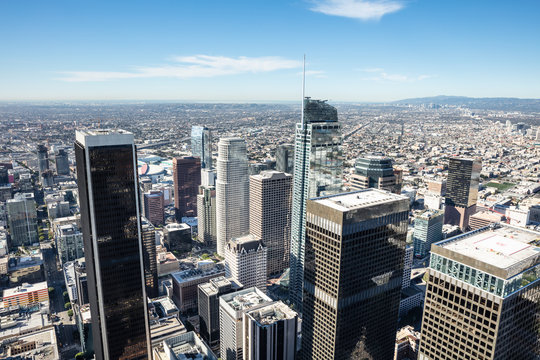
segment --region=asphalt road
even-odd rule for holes
[[[62,359],[74,359],[75,354],[80,352],[80,345],[79,341],[73,338],[73,333],[76,329],[75,321],[69,319],[65,305],[63,294],[65,290],[65,284],[63,274],[59,267],[60,265],[57,259],[56,250],[51,247],[51,242],[43,242],[41,246],[43,257],[46,278],[49,287],[53,286],[55,289],[50,298],[50,304],[51,316],[57,315],[60,318],[54,322],[55,326],[59,350]]]

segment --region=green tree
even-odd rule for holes
[[[48,291],[50,295],[51,294],[54,293],[55,289],[54,287],[48,287]]]
[[[72,306],[70,302],[66,302],[64,307],[66,308],[64,309],[71,309]]]
[[[85,356],[83,352],[80,352],[75,355],[75,360],[85,360]]]
[[[70,309],[67,311],[67,315],[71,318],[73,317],[73,313],[74,314],[72,309]]]

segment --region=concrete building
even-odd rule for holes
[[[399,175],[395,173],[392,159],[383,156],[375,155],[369,155],[365,157],[357,159],[355,166],[355,173],[351,175],[350,180],[352,190],[358,190],[370,188],[374,188],[389,191],[397,194],[401,193],[401,179]]]
[[[165,226],[163,231],[164,237],[164,243],[168,250],[172,252],[177,252],[181,254],[185,254],[190,252],[192,248],[192,243],[191,230],[190,226],[184,223],[179,224],[173,223]]]
[[[303,101],[302,121],[296,124],[294,177],[291,216],[291,242],[290,265],[290,299],[297,310],[301,313],[304,273],[306,203],[307,199],[341,192],[342,186],[343,160],[341,126],[338,122],[337,110],[324,101],[313,100],[307,97]]]
[[[309,360],[348,359],[356,347],[362,346],[372,359],[392,359],[403,278],[403,273],[409,206],[407,197],[375,189],[368,189],[349,193],[311,199],[307,203],[306,228],[306,244],[302,333],[302,359]]]
[[[223,138],[219,140],[218,149],[217,171],[216,190],[216,213],[217,235],[217,252],[220,256],[224,256],[227,242],[234,238],[247,234],[249,230],[249,188],[248,165],[245,140],[238,138]]]
[[[154,360],[218,360],[218,359],[208,346],[198,336],[195,332],[191,331],[168,339],[163,342],[161,347],[154,350]]]
[[[143,253],[144,273],[147,296],[150,298],[154,298],[158,296],[158,272],[156,246],[156,232],[154,226],[143,217],[141,217],[141,234],[143,245]]]
[[[495,223],[502,222],[504,219],[504,215],[493,212],[486,211],[482,211],[472,215],[469,219],[469,225],[471,230],[477,230]]]
[[[449,158],[449,165],[445,203],[445,215],[444,224],[458,225],[463,231],[468,229],[470,216],[476,212],[476,207],[480,175],[482,168],[481,161],[477,159],[455,158]]]
[[[214,186],[207,186],[201,185],[199,188],[199,195],[197,195],[197,206],[198,228],[198,240],[208,246],[216,247],[217,245],[216,209],[216,191]]]
[[[234,280],[228,279],[224,277],[217,277],[209,280],[209,282],[198,285],[198,307],[200,334],[204,341],[215,351],[219,352],[220,327],[219,318],[219,297],[223,295],[241,290],[244,286]]]
[[[417,358],[420,339],[420,333],[415,331],[412,326],[406,326],[398,331],[396,338],[396,340],[393,360],[416,360]]]
[[[266,291],[267,269],[267,247],[262,243],[261,239],[251,234],[230,240],[225,249],[225,272],[226,276],[231,278],[240,283],[245,287],[256,287],[264,292]]]
[[[297,344],[298,320],[298,315],[285,304],[280,301],[272,303],[244,312],[243,316],[244,330],[243,338],[244,342],[243,349],[243,360],[294,360],[296,356]]]
[[[250,233],[261,239],[268,250],[267,265],[267,275],[271,275],[281,273],[289,267],[290,243],[291,204],[292,196],[292,175],[286,173],[275,171],[263,171],[258,175],[250,176],[250,209],[249,213],[250,219]]]
[[[61,264],[78,259],[84,256],[84,247],[83,236],[78,227],[74,224],[58,226],[55,235],[54,233],[56,246]]]
[[[293,174],[294,168],[294,144],[282,144],[277,147],[276,152],[276,170],[280,172],[288,173],[289,174]]]
[[[201,159],[192,157],[173,158],[174,201],[176,214],[176,218],[179,222],[182,217],[192,217],[196,215],[196,212],[198,188],[201,183]]]
[[[219,298],[220,310],[220,357],[224,360],[244,360],[243,348],[244,330],[243,316],[244,312],[258,308],[273,302],[272,300],[257,288],[248,288],[240,291],[223,295]]]
[[[527,360],[537,359],[540,352],[540,343],[538,339],[538,300],[540,296],[540,252],[538,248],[540,233],[506,225],[492,225],[492,226],[463,234],[435,244],[432,249],[422,325],[419,360],[473,359],[506,360],[514,359]]]
[[[164,224],[164,202],[163,193],[158,190],[151,190],[144,193],[143,196],[144,216],[155,226]]]
[[[170,252],[162,251],[157,253],[157,265],[158,277],[160,277],[174,273],[179,271],[179,262],[177,258]]]
[[[92,326],[93,346],[96,359],[146,359],[151,353],[151,347],[145,284],[140,214],[141,210],[136,163],[136,152],[133,134],[123,130],[96,129],[76,131],[75,149],[81,220],[83,233]]]
[[[6,206],[9,230],[10,231],[11,239],[9,245],[11,249],[24,245],[27,246],[39,242],[38,233],[36,204],[33,193],[20,193],[15,195],[14,199],[10,199],[6,201]]]
[[[181,312],[196,311],[198,310],[198,285],[205,283],[214,278],[225,276],[225,271],[222,264],[215,264],[211,261],[208,263],[199,262],[197,269],[186,270],[171,274],[173,285],[173,300]]]
[[[7,289],[3,291],[3,304],[4,308],[8,308],[14,306],[24,307],[49,301],[47,281],[42,282],[31,284],[26,283],[20,286],[13,288]]]
[[[55,159],[56,171],[57,175],[70,175],[70,170],[68,156],[65,150],[63,149],[59,149],[59,150],[55,152]]]
[[[437,210],[426,210],[415,217],[414,224],[413,242],[414,248],[414,256],[418,258],[422,258],[428,255],[432,244],[442,240],[442,231],[444,216],[444,212]]]

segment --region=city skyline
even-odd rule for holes
[[[535,37],[540,27],[535,18],[540,6],[532,1],[516,6],[506,2],[454,2],[450,3],[362,0],[279,1],[255,6],[249,2],[222,3],[218,2],[178,4],[170,2],[117,4],[94,2],[90,6],[59,1],[27,7],[14,2],[2,2],[0,9],[6,16],[0,27],[6,56],[0,62],[4,86],[0,88],[0,100],[125,100],[242,101],[294,101],[300,98],[302,54],[307,54],[307,95],[339,101],[378,102],[444,94],[480,97],[500,97],[540,98],[540,93],[534,81],[540,73],[535,60],[540,53]]]

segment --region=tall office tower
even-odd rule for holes
[[[296,355],[297,332],[298,326],[298,315],[285,304],[280,301],[247,311],[243,314],[244,332],[243,337],[244,341],[243,350],[244,360],[294,360]]]
[[[150,355],[150,336],[145,285],[142,242],[140,231],[140,206],[139,202],[136,160],[136,153],[133,134],[122,130],[99,130],[76,131],[75,153],[81,215],[89,294],[89,301],[92,320],[92,331],[94,348],[96,359],[147,359]]]
[[[419,360],[475,359],[496,360],[536,360],[540,354],[540,344],[538,333],[540,326],[539,311],[540,287],[540,253],[538,246],[540,233],[506,225],[492,225],[492,226],[460,235],[438,243],[432,247],[422,325]]]
[[[302,333],[302,353],[305,360],[349,359],[355,348],[360,347],[373,359],[382,360],[392,359],[401,293],[409,207],[409,198],[373,188],[354,192],[312,199],[307,202],[303,314]]]
[[[145,218],[141,216],[141,234],[143,245],[143,255],[144,273],[147,297],[154,298],[158,296],[158,280],[157,263],[156,240],[156,232],[154,226]]]
[[[177,221],[181,221],[181,217],[192,217],[196,216],[196,212],[198,188],[201,182],[201,161],[199,158],[191,157],[173,158],[174,197]]]
[[[216,174],[215,170],[207,169],[202,169],[201,172],[201,185],[206,186],[215,186]]]
[[[59,149],[55,154],[55,159],[56,169],[57,175],[69,175],[70,173],[69,163],[68,156],[65,150],[63,149]]]
[[[282,144],[277,147],[276,152],[276,170],[282,172],[293,174],[294,166],[294,144]]]
[[[293,185],[291,228],[290,279],[289,289],[290,299],[297,311],[301,312],[302,306],[302,293],[304,274],[305,222],[305,208],[307,199],[320,196],[339,193],[342,187],[343,160],[341,127],[338,121],[337,110],[323,101],[315,100],[305,97],[303,104],[303,118],[301,122],[296,124],[295,147],[295,157]]]
[[[476,205],[478,192],[480,173],[482,168],[481,161],[476,159],[450,158],[445,201],[445,213],[444,224],[458,225],[463,231],[468,228],[469,217],[476,212]]]
[[[408,288],[410,286],[411,282],[411,275],[413,263],[413,257],[414,249],[411,245],[407,245],[405,249],[404,259],[402,283],[402,289]]]
[[[388,191],[399,194],[401,191],[401,185],[400,176],[395,173],[392,159],[383,156],[375,155],[367,155],[369,156],[357,159],[355,166],[355,173],[351,175],[350,181],[352,190],[358,190],[370,188],[375,188]]]
[[[38,163],[38,167],[40,176],[44,171],[49,169],[49,167],[48,148],[44,145],[38,145],[37,147]]]
[[[219,140],[218,149],[217,171],[216,190],[216,213],[217,235],[217,254],[224,256],[226,243],[233,238],[247,234],[249,230],[249,189],[248,166],[245,141],[240,138],[223,138]]]
[[[267,275],[271,275],[283,272],[289,266],[290,246],[290,233],[291,211],[292,189],[292,174],[275,171],[263,171],[258,175],[250,176],[250,209],[249,213],[250,219],[250,233],[261,239],[268,249],[267,268]]]
[[[151,190],[143,194],[144,216],[154,225],[162,225],[164,222],[164,205],[163,192],[158,190]]]
[[[239,282],[245,287],[256,287],[264,292],[266,291],[267,269],[267,249],[263,244],[261,239],[251,234],[233,239],[227,243],[225,250],[225,270],[226,276],[231,278]]]
[[[242,284],[239,283],[221,276],[213,279],[206,283],[198,285],[198,311],[200,322],[200,335],[213,350],[219,345],[220,332],[219,313],[219,297],[226,294],[237,291],[242,289]]]
[[[202,242],[208,246],[217,247],[216,214],[216,191],[214,186],[207,186],[201,185],[199,188],[199,195],[197,195],[197,206],[198,228],[198,238],[200,242]]]
[[[273,302],[270,298],[257,288],[252,287],[236,292],[223,295],[219,298],[220,310],[219,309],[220,323],[220,357],[224,360],[243,360],[243,340],[244,336],[243,331],[244,327],[243,320],[243,313]]]
[[[7,184],[9,183],[9,178],[8,169],[6,166],[0,165],[0,185]]]
[[[442,238],[442,231],[444,215],[444,212],[439,210],[426,210],[415,217],[414,224],[413,242],[414,250],[414,256],[418,258],[422,258],[428,255],[431,249],[431,245],[441,240]]]
[[[202,169],[212,169],[212,139],[210,130],[206,127],[202,126],[192,126],[191,135],[192,155],[200,159]]]
[[[12,249],[17,248],[19,246],[27,246],[39,242],[38,232],[37,217],[36,204],[33,193],[19,193],[15,195],[14,199],[8,199],[6,202],[6,208],[8,223],[11,239],[9,246]]]

